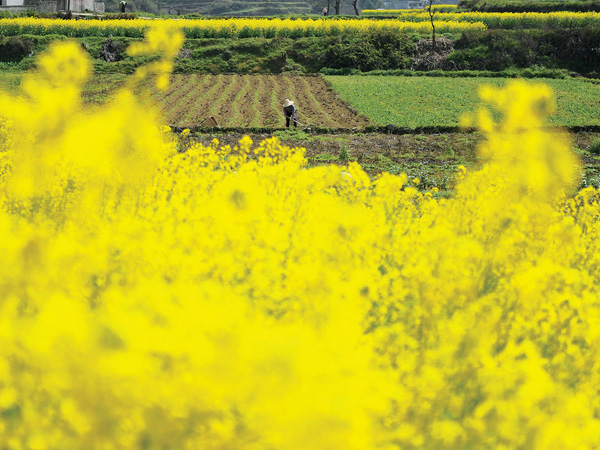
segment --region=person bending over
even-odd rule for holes
[[[298,122],[297,121],[297,110],[295,106],[293,101],[286,99],[283,105],[283,112],[285,116],[286,120],[286,127],[290,127],[290,122],[293,122],[294,127],[297,127]]]

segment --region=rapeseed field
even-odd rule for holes
[[[596,12],[573,12],[565,11],[544,13],[540,12],[478,12],[454,10],[450,7],[448,11],[437,11],[434,7],[433,13],[436,22],[442,21],[480,23],[491,29],[520,29],[543,28],[568,28],[585,27],[597,25],[600,19],[600,14]],[[402,21],[427,22],[431,20],[431,16],[426,10],[408,9],[406,10],[363,10],[362,13],[367,17],[374,17],[381,16],[388,17],[393,16]],[[438,5],[438,9],[445,9],[451,5]]]
[[[274,137],[255,144],[245,137],[236,147],[194,145],[185,133],[175,140],[160,125],[160,117],[125,87],[109,104],[89,112],[81,107],[80,91],[91,64],[77,44],[59,42],[38,60],[38,72],[26,75],[20,96],[1,95],[0,228],[0,449],[81,449],[592,449],[600,447],[600,311],[599,192],[591,188],[575,193],[581,168],[562,133],[546,133],[541,125],[556,105],[550,88],[516,81],[503,88],[482,88],[481,99],[503,115],[498,122],[485,106],[461,124],[478,126],[488,138],[480,150],[484,168],[472,173],[460,167],[456,191],[450,199],[417,190],[418,181],[386,174],[372,180],[356,165],[307,168],[303,149],[285,147]],[[162,55],[137,73],[135,81],[153,79],[163,89],[183,36],[179,33],[159,27],[131,52]]]
[[[431,32],[431,24],[412,21],[366,19],[362,20],[345,19],[333,20],[310,19],[302,20],[271,18],[240,18],[230,19],[220,18],[185,20],[162,20],[152,21],[145,19],[121,20],[90,20],[68,21],[57,19],[31,18],[12,18],[8,19],[0,19],[0,35],[9,36],[28,34],[37,35],[51,35],[56,34],[70,37],[103,36],[111,37],[115,36],[142,37],[149,28],[162,28],[182,31],[186,38],[240,38],[263,37],[267,38],[282,37],[296,38],[310,36],[326,36],[352,34],[363,35],[379,31],[427,33]],[[447,20],[440,21],[434,21],[438,33],[457,33],[467,30],[483,30],[487,27],[483,23]]]

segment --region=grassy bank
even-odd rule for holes
[[[591,77],[597,77],[600,60],[596,50],[600,32],[600,27],[533,30],[483,30],[464,33],[445,33],[437,28],[437,36],[441,41],[436,54],[431,51],[430,31],[420,33],[395,30],[378,29],[368,33],[306,36],[188,38],[175,61],[174,73],[299,73],[303,74],[314,73],[345,74],[358,72],[399,71],[444,73],[454,75],[464,71],[472,75],[480,72],[486,76],[505,73],[519,73],[527,77],[547,76],[551,77],[564,76],[568,71]],[[95,73],[132,73],[135,68],[148,62],[148,57],[132,57],[126,54],[127,47],[142,38],[113,35],[105,36],[74,37],[93,59]],[[66,34],[35,35],[31,33],[0,37],[0,70],[27,70],[33,67],[35,57],[45,50],[51,42],[67,38]],[[108,45],[112,56],[109,63],[102,56]]]

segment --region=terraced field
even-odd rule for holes
[[[444,126],[457,126],[462,115],[475,111],[482,103],[478,95],[479,88],[484,85],[503,86],[513,79],[505,78],[435,77],[368,76],[325,76],[326,81],[339,93],[340,97],[369,118],[374,124],[383,125],[391,124],[401,127],[410,128]],[[569,78],[565,79],[536,79],[528,82],[546,84],[555,92],[557,103],[557,111],[548,118],[549,124],[553,125],[573,127],[581,126],[594,127],[600,126],[600,84],[586,79]]]
[[[153,91],[152,96],[164,113],[168,124],[174,126],[198,126],[202,121],[210,116],[215,117],[219,126],[230,127],[282,127],[284,123],[281,106],[286,98],[293,100],[299,111],[298,120],[303,126],[319,126],[335,128],[362,128],[369,123],[365,117],[360,115],[337,97],[336,93],[329,89],[321,77],[308,77],[281,75],[210,75],[195,74],[191,75],[174,75],[169,90],[163,93]]]

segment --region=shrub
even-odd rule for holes
[[[345,145],[344,144],[341,148],[339,156],[339,160],[342,161],[349,161],[350,157],[348,149],[349,148]]]
[[[5,62],[18,62],[32,53],[37,43],[37,40],[31,37],[15,36],[5,38],[0,38],[0,61]]]
[[[596,155],[600,155],[600,139],[593,141],[591,145],[589,146],[588,151],[590,153]]]
[[[584,74],[597,70],[600,65],[600,54],[595,50],[600,39],[600,27],[584,27],[586,28],[527,30],[494,30],[466,32],[455,42],[455,51],[448,56],[448,61],[453,63],[459,69],[499,71],[513,67],[518,68],[528,68],[532,66],[544,67],[548,69],[564,69]]]
[[[102,21],[103,20],[132,20],[137,18],[137,15],[134,13],[120,13],[116,14],[106,14],[101,16]]]
[[[320,58],[322,66],[336,69],[343,68],[357,69],[363,71],[398,69],[403,69],[410,66],[410,56],[414,50],[414,44],[408,34],[379,30],[363,38],[349,37],[345,36],[337,39],[329,44],[327,49]]]

